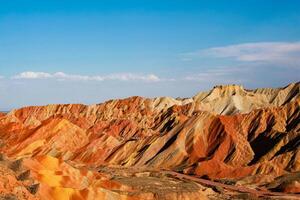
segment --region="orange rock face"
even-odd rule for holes
[[[23,159],[25,167],[32,172],[32,178],[41,184],[38,193],[45,199],[203,199],[211,197],[219,198],[226,197],[228,189],[240,192],[239,188],[226,187],[221,196],[211,187],[204,186],[192,180],[186,182],[167,176],[167,172],[177,172],[191,176],[220,181],[229,180],[244,187],[249,185],[266,188],[273,181],[300,172],[300,83],[295,83],[279,89],[266,89],[246,90],[237,85],[217,86],[208,92],[202,92],[191,98],[175,99],[168,97],[150,99],[139,97],[108,101],[97,105],[88,105],[70,104],[20,108],[0,117],[0,151],[11,159]],[[299,193],[299,178],[271,188],[269,192]],[[114,177],[109,174],[123,170],[132,172]],[[99,168],[107,167],[109,171],[99,172]],[[288,198],[299,198],[296,196],[288,196]],[[145,184],[148,187],[138,187]]]
[[[0,112],[0,118],[5,116],[6,114],[2,112]]]

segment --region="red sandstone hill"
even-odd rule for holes
[[[5,113],[1,112],[0,113],[0,118],[6,115]]]
[[[216,86],[210,91],[200,93],[191,98],[175,99],[168,97],[150,99],[139,97],[108,101],[98,105],[54,105],[20,108],[0,117],[0,152],[11,160],[23,160],[24,169],[31,171],[31,178],[40,184],[39,190],[34,194],[36,198],[49,199],[214,199],[262,197],[299,198],[296,194],[300,192],[300,83],[294,83],[283,88],[247,90],[238,85]],[[0,185],[0,200],[2,193],[15,195],[15,191],[9,192]]]

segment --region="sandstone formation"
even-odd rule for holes
[[[0,118],[5,116],[6,114],[2,112],[0,112]]]
[[[14,161],[8,160],[1,153],[0,158],[0,199],[25,199],[34,200],[41,199],[35,195],[39,186],[39,183],[29,177],[30,173],[30,171],[25,169],[22,165],[22,164],[21,160],[16,160]]]
[[[210,91],[200,93],[191,98],[177,99],[167,97],[153,98],[133,97],[117,100],[111,100],[101,104],[91,105],[70,104],[26,107],[12,111],[5,115],[0,116],[0,151],[11,160],[23,160],[24,167],[31,172],[31,179],[41,184],[34,197],[45,199],[208,199],[244,198],[243,194],[248,198],[272,196],[289,199],[296,198],[300,190],[300,83],[293,83],[283,88],[247,90],[238,85],[216,86]]]

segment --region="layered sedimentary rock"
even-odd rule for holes
[[[40,199],[39,197],[35,196],[36,192],[37,192],[39,185],[34,179],[30,178],[30,171],[22,166],[22,164],[20,160],[16,160],[14,161],[8,160],[5,156],[1,154],[0,157],[0,199],[6,199],[4,200],[15,199],[22,199],[35,200]]]
[[[101,104],[91,105],[70,104],[66,105],[54,105],[20,108],[0,117],[0,149],[2,153],[13,159],[25,159],[27,168],[33,172],[33,178],[41,183],[40,193],[49,199],[57,199],[86,198],[93,199],[112,195],[116,199],[128,198],[147,199],[191,199],[204,198],[210,195],[217,195],[215,191],[205,192],[202,185],[191,180],[185,188],[184,182],[178,182],[175,190],[165,189],[168,196],[162,197],[158,187],[154,188],[156,178],[157,185],[172,185],[177,179],[160,182],[161,177],[166,177],[165,172],[156,176],[149,175],[149,181],[140,183],[153,189],[148,191],[144,188],[138,188],[129,184],[130,180],[140,181],[135,174],[118,176],[118,183],[111,183],[111,179],[102,174],[98,170],[100,166],[106,166],[110,168],[136,169],[142,169],[143,173],[150,173],[149,169],[157,172],[167,171],[205,178],[211,180],[230,180],[242,185],[257,185],[274,191],[295,193],[299,192],[299,179],[291,181],[287,177],[300,171],[300,83],[293,83],[283,88],[247,90],[240,86],[234,85],[214,87],[211,91],[200,93],[191,98],[179,99],[164,97],[151,99],[139,97],[134,97],[118,100],[111,100]],[[123,189],[116,193],[111,187],[106,188],[98,180],[106,180],[108,185],[119,184]],[[57,175],[57,179],[44,177],[52,177],[53,173]],[[271,181],[279,184],[270,186]],[[86,180],[84,184],[77,180]],[[47,169],[48,165],[53,168]],[[189,186],[194,189],[188,190]]]

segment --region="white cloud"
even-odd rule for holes
[[[0,79],[5,79],[3,78],[5,77],[0,75]]]
[[[221,67],[223,68],[219,68],[204,70],[203,72],[197,73],[190,75],[184,77],[183,80],[190,81],[194,81],[205,82],[205,83],[210,82],[217,83],[215,82],[226,83],[238,83],[242,81],[238,79],[235,76],[239,74],[239,75],[244,74],[246,73],[247,69],[243,68],[233,67],[230,68],[226,67]],[[246,81],[245,77],[244,79],[243,78],[244,82]]]
[[[133,74],[129,73],[126,73],[122,74],[112,74],[107,76],[101,77],[105,80],[121,80],[125,81],[134,80],[153,81],[159,81],[160,79],[159,77],[153,74],[141,75]]]
[[[32,72],[28,71],[30,72],[23,72],[13,77],[15,79],[38,79],[51,78],[52,76],[51,74],[43,72]]]
[[[194,52],[182,54],[183,60],[186,60],[198,57],[228,58],[234,59],[234,60],[242,62],[265,62],[269,63],[292,64],[298,64],[300,60],[300,42],[260,42],[256,43],[245,43],[233,45],[217,47],[210,48]]]
[[[163,80],[161,79],[156,75],[154,74],[144,74],[124,73],[112,74],[100,76],[100,75],[91,76],[74,74],[68,74],[61,72],[52,73],[40,72],[35,72],[29,71],[27,72],[23,72],[12,77],[14,79],[47,79],[64,80],[85,81],[104,81],[108,80],[127,81],[148,81],[152,82],[159,81]]]

